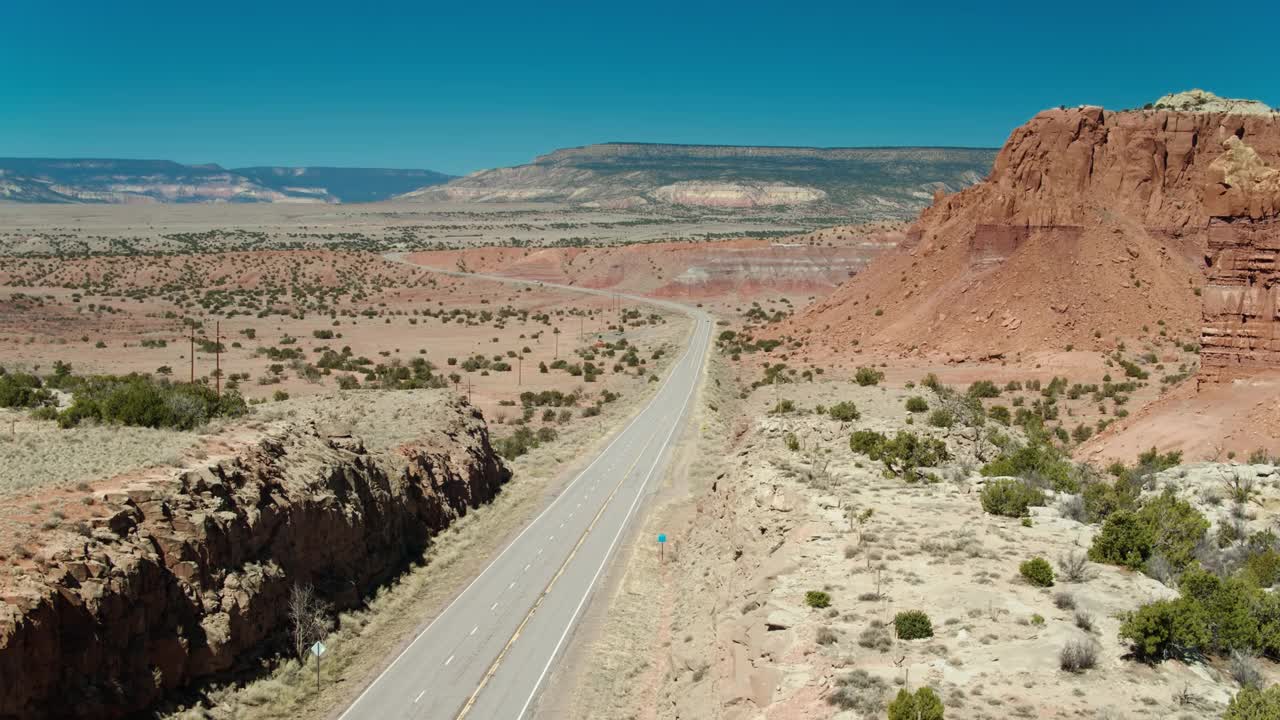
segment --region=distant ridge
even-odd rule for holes
[[[188,165],[166,160],[87,158],[0,158],[0,200],[28,203],[116,203],[120,204],[248,202],[313,203],[370,202],[387,199],[417,188],[446,182],[454,177],[429,170],[314,167],[257,167],[229,170],[212,163]]]
[[[929,203],[936,191],[955,192],[979,182],[989,171],[997,150],[993,148],[908,147],[861,147],[829,148],[612,142],[559,149],[539,156],[529,164],[478,172],[448,183],[407,193],[405,199],[487,202],[557,202],[589,207],[635,208],[652,205],[818,213],[860,220],[909,218]]]

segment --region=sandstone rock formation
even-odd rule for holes
[[[294,583],[310,583],[339,609],[352,606],[418,556],[434,536],[459,516],[494,497],[511,473],[493,453],[480,413],[463,404],[453,404],[439,427],[423,428],[420,441],[384,450],[368,450],[360,438],[325,430],[312,422],[278,424],[229,460],[133,482],[101,497],[112,514],[96,520],[84,535],[70,533],[29,576],[6,582],[0,627],[0,718],[111,718],[139,712],[171,690],[210,675],[240,668],[279,641],[287,628],[285,602]]]
[[[1201,382],[1230,380],[1266,369],[1280,369],[1280,170],[1268,166],[1258,153],[1235,135],[1226,137],[1224,153],[1211,164],[1205,191],[1205,208],[1209,215],[1208,246],[1204,256],[1207,281],[1204,291]]]
[[[1199,89],[1169,94],[1161,97],[1154,104],[1154,109],[1182,112],[1196,112],[1250,114],[1269,114],[1273,112],[1272,108],[1256,100],[1242,99],[1222,98],[1210,92]]]
[[[882,256],[865,271],[782,330],[839,351],[855,342],[885,349],[978,356],[1069,345],[1092,347],[1102,337],[1131,336],[1162,319],[1176,338],[1197,335],[1201,300],[1191,291],[1204,283],[1202,268],[1210,234],[1209,209],[1241,195],[1234,187],[1207,194],[1206,189],[1223,171],[1212,168],[1226,140],[1244,139],[1262,160],[1280,160],[1280,116],[1215,112],[1107,111],[1099,107],[1046,110],[1013,132],[998,155],[990,177],[980,185],[940,199],[922,213],[902,247]],[[1257,173],[1242,166],[1236,174]]]

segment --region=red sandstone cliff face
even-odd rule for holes
[[[961,193],[936,199],[908,233],[911,241],[882,257],[824,301],[815,304],[783,330],[839,352],[852,346],[964,356],[997,355],[1012,351],[1101,344],[1094,334],[1108,337],[1137,335],[1142,327],[1164,319],[1174,337],[1194,338],[1200,325],[1200,300],[1192,291],[1204,283],[1202,269],[1211,204],[1226,202],[1212,187],[1220,172],[1210,169],[1230,138],[1242,138],[1265,162],[1280,159],[1280,117],[1149,111],[1109,112],[1097,107],[1044,111],[1011,134],[986,181]]]
[[[168,691],[203,677],[241,667],[278,641],[287,624],[285,605],[292,584],[311,583],[338,608],[350,607],[421,554],[431,537],[464,513],[492,499],[511,474],[493,452],[479,411],[458,404],[444,427],[424,429],[421,440],[392,452],[368,452],[359,437],[329,436],[309,422],[274,431],[231,460],[126,487],[102,498],[114,513],[94,525],[91,537],[77,537],[16,588],[6,590],[0,625],[0,718],[111,718],[145,709]]]
[[[1223,381],[1249,375],[1261,370],[1280,368],[1280,170],[1268,166],[1259,154],[1245,142],[1230,136],[1225,143],[1226,151],[1211,166],[1205,193],[1206,212],[1210,215],[1207,250],[1204,256],[1207,285],[1204,291],[1201,382]]]

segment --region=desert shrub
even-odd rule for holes
[[[1169,491],[1144,502],[1136,512],[1122,510],[1114,512],[1107,518],[1089,550],[1089,557],[1095,561],[1119,565],[1139,570],[1152,555],[1157,553],[1167,561],[1174,571],[1180,571],[1193,560],[1196,547],[1205,536],[1210,523],[1192,506]]]
[[[828,626],[822,626],[817,631],[815,635],[815,642],[820,645],[830,645],[836,643],[840,637]]]
[[[955,423],[955,415],[949,408],[939,408],[931,412],[928,418],[928,425],[941,428],[951,428]]]
[[[805,604],[809,607],[819,609],[830,607],[831,602],[830,596],[827,592],[812,590],[805,593]]]
[[[1280,719],[1280,686],[1273,686],[1265,690],[1249,687],[1244,688],[1230,701],[1222,720],[1275,720]]]
[[[1162,600],[1144,605],[1127,615],[1119,631],[1119,637],[1130,642],[1134,656],[1143,661],[1159,661],[1169,657],[1184,655],[1197,652],[1209,642],[1209,633],[1202,606],[1186,598]]]
[[[887,440],[886,436],[878,432],[867,430],[859,430],[851,434],[850,441],[850,447],[853,452],[870,456],[877,454]]]
[[[1059,654],[1060,668],[1065,671],[1076,673],[1092,668],[1096,665],[1097,657],[1097,645],[1092,639],[1083,638],[1070,640],[1064,645]]]
[[[1042,484],[1061,492],[1076,492],[1080,487],[1072,464],[1060,451],[1041,437],[1025,445],[1011,445],[1002,452],[1000,456],[983,466],[980,472],[985,476],[1016,476]]]
[[[999,396],[1001,392],[999,387],[991,381],[987,380],[978,380],[969,386],[967,393],[970,397],[979,398],[994,398]]]
[[[892,646],[892,639],[887,629],[881,621],[873,620],[870,625],[859,634],[857,642],[860,647],[877,650],[882,653],[887,653]]]
[[[53,404],[53,395],[43,387],[43,383],[39,377],[31,374],[6,372],[0,367],[0,407],[11,408],[35,408]]]
[[[884,376],[883,372],[870,367],[858,367],[855,373],[855,380],[858,385],[863,386],[871,386],[876,385],[883,380]]]
[[[543,427],[536,432],[526,425],[522,425],[510,436],[500,438],[493,442],[495,452],[505,459],[511,460],[524,454],[546,442],[554,440],[556,436],[555,430],[549,427]]]
[[[800,450],[800,442],[797,436],[794,432],[787,432],[784,436],[784,446],[790,451],[794,452]]]
[[[835,679],[836,688],[827,698],[828,703],[844,710],[856,710],[863,717],[879,716],[885,710],[884,695],[888,689],[888,684],[882,679],[861,669]]]
[[[1021,517],[1027,515],[1029,507],[1044,505],[1044,493],[1023,480],[1016,478],[1000,478],[986,483],[981,491],[980,498],[983,510],[991,514],[1012,517]]]
[[[913,413],[921,413],[929,411],[929,406],[926,400],[920,396],[912,396],[907,399],[905,405],[907,411]]]
[[[1050,587],[1054,585],[1054,572],[1048,561],[1041,557],[1035,557],[1020,564],[1019,571],[1023,578],[1033,585],[1040,587]]]
[[[1077,552],[1073,549],[1064,556],[1059,556],[1057,560],[1059,571],[1067,582],[1081,582],[1086,579],[1087,567],[1087,557],[1083,554]]]
[[[922,611],[911,610],[897,613],[894,619],[895,630],[898,638],[904,640],[910,640],[933,637],[933,632],[931,622],[927,614]]]
[[[1055,605],[1058,609],[1065,610],[1073,610],[1076,606],[1076,602],[1074,596],[1069,593],[1063,592],[1055,593],[1054,600]]]
[[[860,419],[860,413],[854,403],[849,401],[842,401],[831,406],[827,411],[829,416],[833,419],[842,422],[848,422]]]
[[[1088,552],[1089,559],[1098,562],[1128,567],[1132,569],[1141,569],[1151,553],[1152,539],[1149,529],[1140,521],[1135,513],[1130,511],[1116,511],[1108,517],[1101,530],[1095,537]]]
[[[1091,522],[1101,522],[1118,510],[1134,510],[1138,505],[1138,490],[1129,484],[1118,481],[1113,482],[1100,481],[1085,483],[1082,494],[1085,517]]]
[[[994,421],[1005,426],[1009,426],[1012,421],[1012,416],[1008,407],[1001,405],[992,405],[987,412],[989,418]]]
[[[133,374],[128,376],[95,376],[78,378],[67,386],[72,388],[74,400],[70,406],[58,414],[58,423],[65,428],[73,427],[85,421],[143,427],[188,430],[198,427],[214,417],[236,417],[247,413],[247,404],[237,392],[229,390],[218,396],[213,389],[203,384],[175,383],[154,380],[149,376]]]
[[[1231,652],[1229,664],[1229,671],[1232,677],[1242,688],[1246,687],[1261,688],[1263,678],[1253,658],[1249,653],[1236,649]]]
[[[900,689],[896,697],[888,706],[888,720],[944,720],[944,706],[941,700],[930,687],[921,687],[913,694],[906,689]]]

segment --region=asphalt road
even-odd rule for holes
[[[695,324],[687,346],[649,402],[548,505],[403,652],[341,716],[342,720],[509,719],[525,718],[600,579],[623,541],[657,542],[655,538],[632,538],[626,530],[664,470],[674,443],[681,437],[700,378],[712,331],[711,319],[703,312],[673,303],[623,296],[633,301],[664,306],[690,314]],[[534,282],[527,283],[609,296],[613,293]],[[522,282],[503,277],[479,275],[504,282]]]

